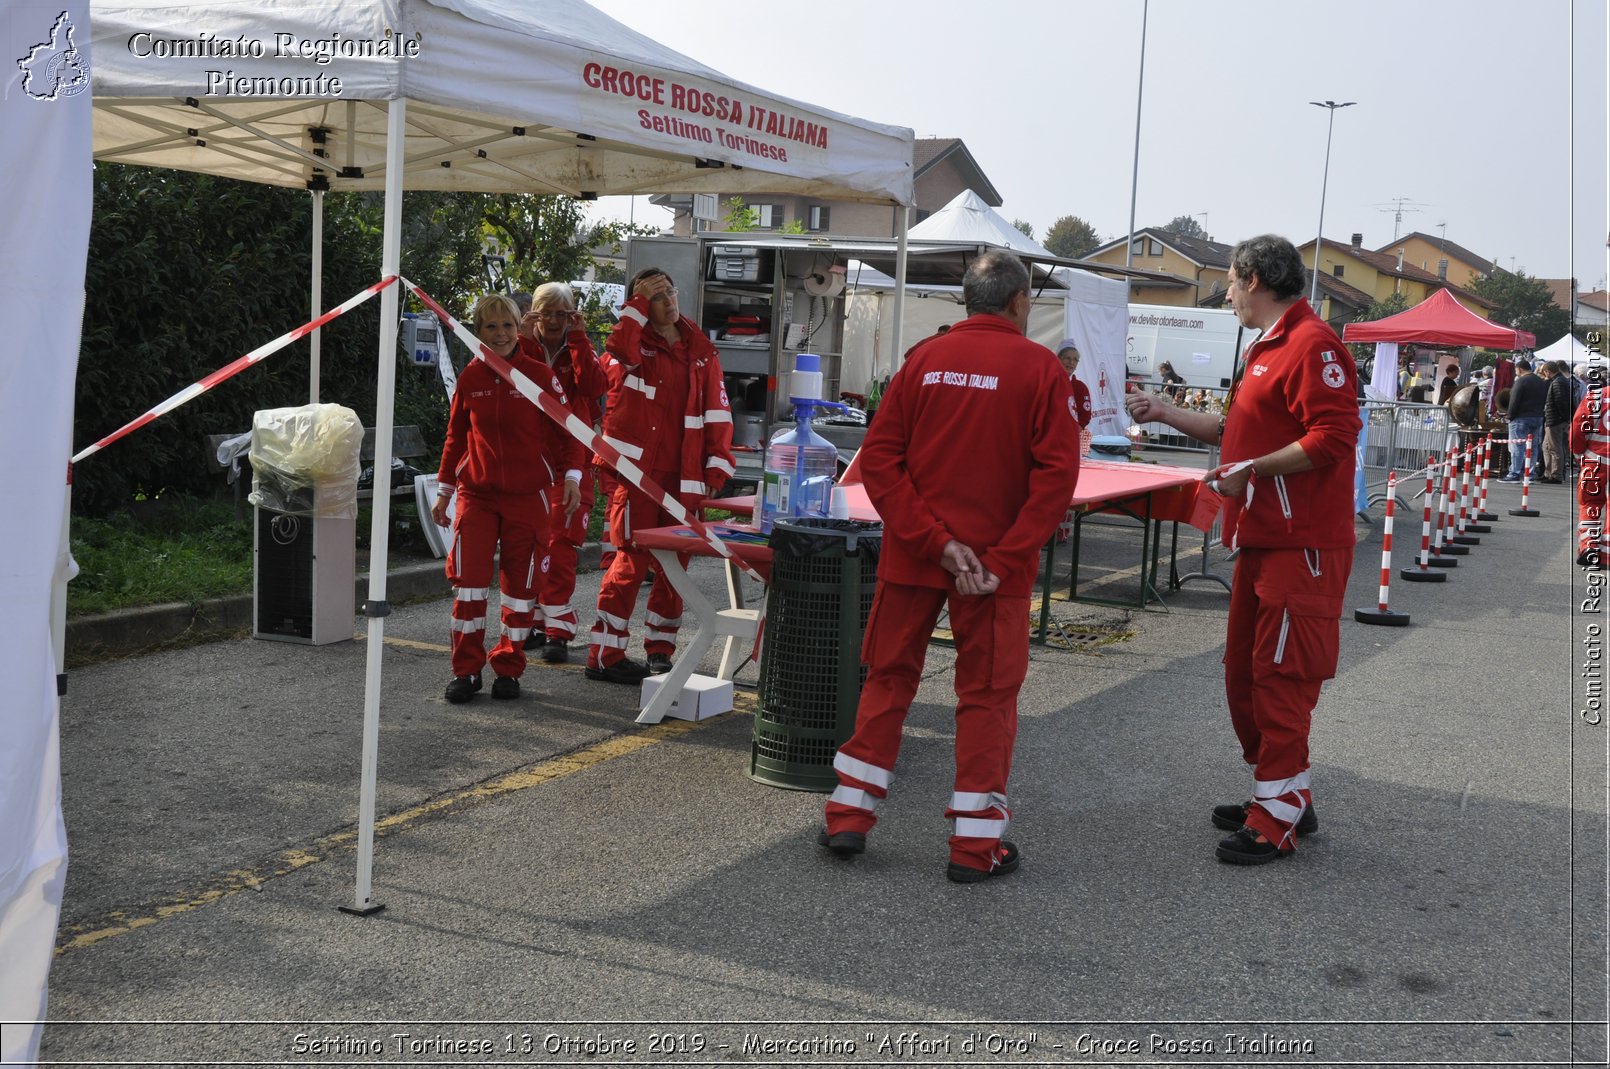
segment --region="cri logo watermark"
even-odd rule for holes
[[[87,90],[90,85],[90,69],[74,43],[75,28],[68,13],[64,9],[51,28],[49,38],[33,47],[15,62],[23,73],[21,85],[26,96],[38,100],[54,100],[74,96]]]

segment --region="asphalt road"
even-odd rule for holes
[[[1534,489],[1538,518],[1508,517],[1519,489],[1495,487],[1495,528],[1439,585],[1392,584],[1392,606],[1413,618],[1403,629],[1343,622],[1342,664],[1315,713],[1314,796],[1323,827],[1293,858],[1255,869],[1216,863],[1208,809],[1250,791],[1225,714],[1219,662],[1228,596],[1210,581],[1167,594],[1167,612],[1057,603],[1058,620],[1104,644],[1035,650],[1023,700],[1011,799],[1022,870],[976,886],[944,880],[952,736],[949,649],[933,645],[891,796],[864,857],[843,863],[814,846],[824,796],[762,786],[747,777],[754,693],[740,689],[738,711],[700,724],[635,725],[636,690],[584,680],[580,665],[530,667],[519,700],[447,706],[446,600],[403,608],[386,621],[374,896],[386,909],[363,919],[336,910],[353,901],[364,663],[361,641],[316,648],[246,638],[75,669],[62,712],[62,763],[71,860],[42,1059],[55,1064],[1175,1064],[1588,1064],[1606,1056],[1606,727],[1596,719],[1602,632],[1582,603],[1597,591],[1572,561],[1572,502],[1561,487]],[[1085,583],[1113,570],[1116,591],[1133,584],[1134,529],[1087,531]],[[1380,522],[1361,525],[1348,608],[1376,603]],[[1418,532],[1418,514],[1398,524],[1398,568]],[[591,604],[597,574],[583,575],[578,604]],[[697,573],[715,591],[721,576],[708,562]]]

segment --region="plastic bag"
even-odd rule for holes
[[[355,411],[336,404],[312,404],[298,407],[256,411],[249,457],[253,470],[253,489],[247,500],[259,507],[296,515],[345,518],[357,516],[357,486],[364,429]]]
[[[825,555],[847,557],[866,556],[875,564],[881,553],[882,524],[878,522],[831,518],[805,517],[792,517],[777,520],[769,542],[775,559],[802,559]]]

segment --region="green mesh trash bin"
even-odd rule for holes
[[[754,727],[750,776],[757,781],[782,788],[828,792],[838,785],[832,764],[838,747],[853,732],[857,703],[865,675],[859,652],[873,597],[882,535],[881,524],[851,520],[803,518],[777,522],[770,537],[773,556]]]

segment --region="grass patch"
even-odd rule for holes
[[[68,586],[68,615],[73,616],[168,602],[189,602],[250,591],[252,576],[250,520],[236,520],[230,504],[181,501],[156,503],[138,513],[103,519],[74,517],[71,527],[71,550],[81,572]]]
[[[67,587],[69,617],[172,602],[193,604],[210,598],[251,593],[253,578],[251,509],[238,520],[230,503],[166,497],[138,502],[127,514],[105,518],[74,516],[71,525],[71,552],[81,571]],[[411,500],[395,499],[391,503],[392,527],[388,546],[394,554],[411,551],[422,556],[429,553]],[[367,504],[360,506],[355,528],[359,551],[369,548],[372,512]],[[604,527],[605,499],[597,497],[590,518],[588,540],[597,542]]]

